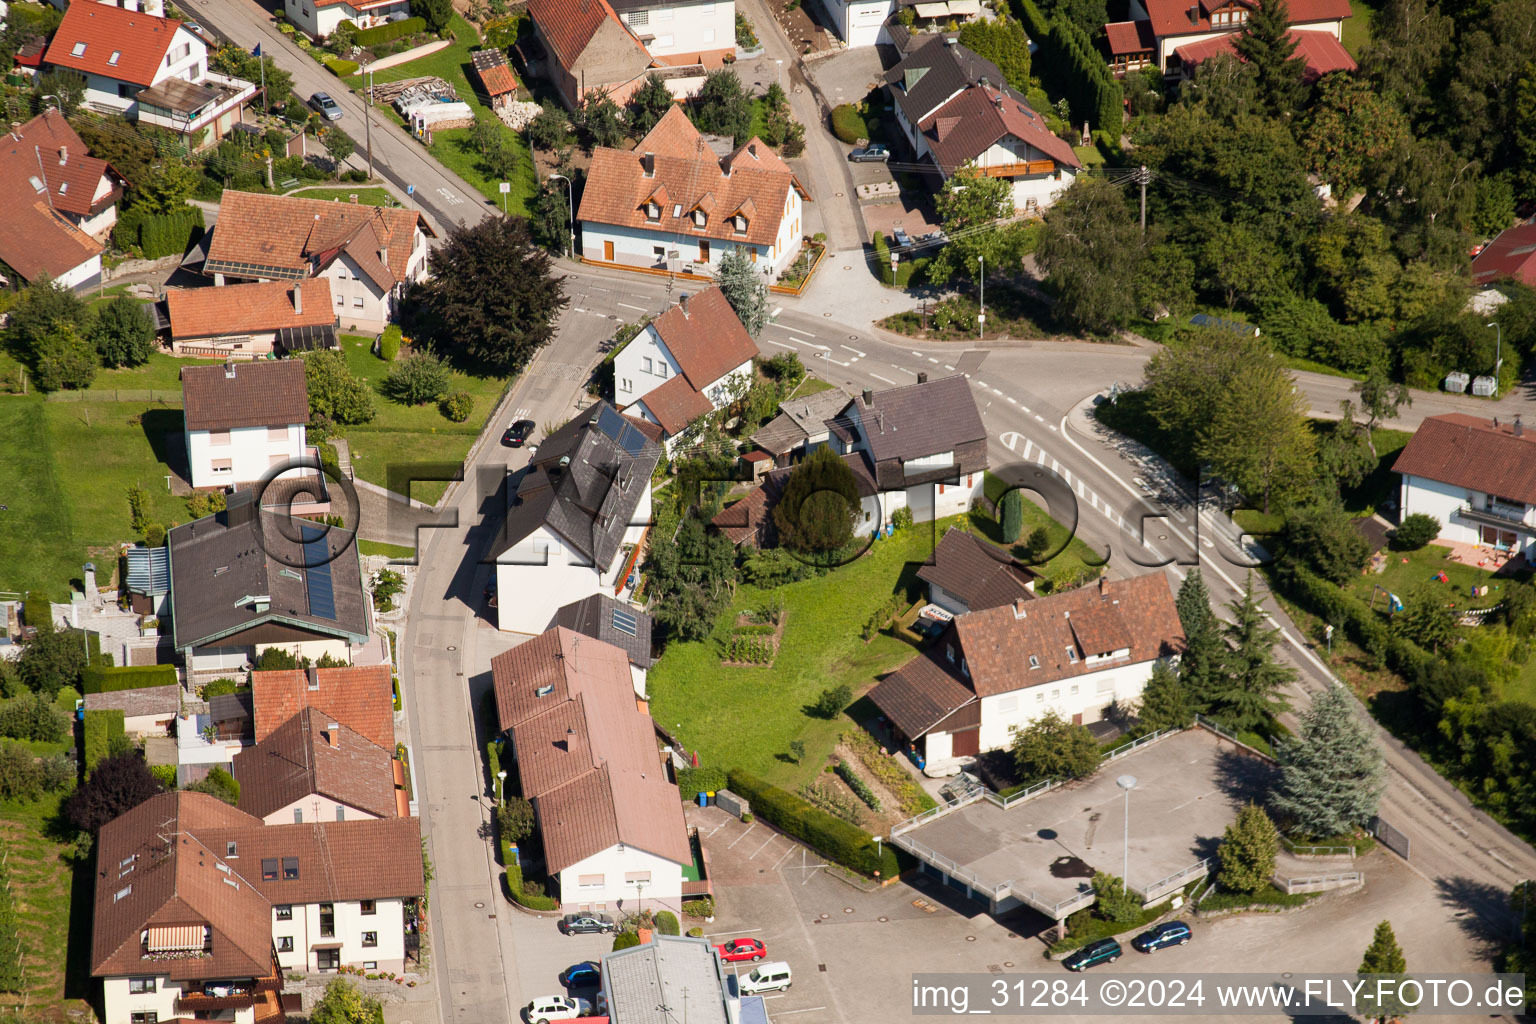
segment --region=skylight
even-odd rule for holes
[[[121,55],[121,51],[113,50],[108,59],[108,64],[114,66],[118,64]]]
[[[34,175],[29,177],[29,182],[35,191],[39,193],[46,191],[46,187],[42,180]]]
[[[74,44],[71,52],[73,57],[79,57],[84,55],[87,45],[85,41],[79,41]]]

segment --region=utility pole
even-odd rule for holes
[[[985,275],[984,266],[984,256],[978,254],[979,271],[978,275],[980,311],[978,315],[978,338],[984,337],[985,325],[984,280]]]
[[[367,73],[369,82],[367,100],[365,104],[365,128],[368,169],[368,174],[371,181],[373,175],[373,164],[371,148],[371,107],[373,103],[373,79],[374,71],[370,68]]]
[[[1146,224],[1146,191],[1150,176],[1148,169],[1144,164],[1139,168],[1138,179],[1140,186],[1140,226],[1142,235],[1145,236]]]

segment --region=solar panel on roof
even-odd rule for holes
[[[618,440],[625,425],[622,417],[610,406],[604,406],[600,411],[597,421],[597,428],[611,439]]]
[[[336,616],[335,601],[329,551],[325,539],[325,531],[309,526],[300,526],[304,555],[304,572],[308,602],[309,615],[335,620]]]
[[[632,613],[620,608],[613,608],[611,618],[612,624],[615,629],[632,637],[637,635],[637,617]]]
[[[645,443],[645,436],[631,424],[625,423],[619,442],[621,448],[630,455],[639,455]]]

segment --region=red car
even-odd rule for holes
[[[761,961],[766,955],[766,947],[760,940],[749,938],[737,938],[715,946],[724,962]]]

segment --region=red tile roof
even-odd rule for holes
[[[1536,432],[1523,428],[1520,436],[1516,436],[1514,425],[1459,413],[1426,418],[1392,466],[1393,471],[1536,505]]]
[[[739,366],[758,356],[760,351],[718,286],[711,286],[680,301],[650,323],[695,389],[702,390]]]
[[[1536,220],[1507,229],[1487,245],[1472,262],[1473,280],[1482,285],[1508,276],[1536,287]]]
[[[1357,65],[1339,41],[1329,32],[1322,30],[1303,30],[1291,29],[1287,35],[1297,44],[1294,55],[1305,60],[1304,81],[1313,82],[1325,74],[1342,70],[1355,70]],[[1218,54],[1237,55],[1236,44],[1240,33],[1235,32],[1179,46],[1175,51],[1185,67],[1191,69],[1202,61]]]
[[[1222,0],[1145,0],[1153,32],[1158,37],[1201,34],[1212,31],[1208,15],[1223,4]],[[1348,0],[1293,0],[1289,5],[1291,25],[1340,20],[1351,17],[1352,11]],[[1239,0],[1251,10],[1258,6],[1251,0]],[[1195,15],[1193,21],[1190,16],[1192,9]]]
[[[692,386],[686,377],[678,374],[649,392],[622,411],[627,414],[638,405],[644,405],[668,436],[678,434],[694,420],[711,412],[714,407],[709,398]],[[644,419],[636,414],[630,414],[637,419]]]
[[[332,325],[335,320],[329,277],[318,277],[297,281],[272,281],[209,287],[168,289],[166,297],[172,337],[182,339],[273,331],[283,328]],[[294,288],[299,288],[302,312],[295,312],[293,297]]]
[[[256,426],[274,426],[308,422],[309,411],[304,362],[295,359],[208,366],[186,366],[181,370],[185,428],[189,430],[227,429]]]
[[[618,25],[633,40],[633,35],[605,0],[529,0],[528,11],[534,22],[548,42],[560,64],[569,71],[606,20]],[[635,38],[635,46],[644,52],[643,46]]]
[[[0,259],[29,282],[42,276],[61,277],[103,251],[103,246],[89,237],[59,211],[77,213],[77,196],[88,206],[105,162],[87,158],[85,145],[71,131],[70,156],[65,168],[58,167],[56,139],[63,137],[56,129],[68,130],[67,123],[60,125],[58,116],[45,114],[27,123],[17,132],[0,136],[0,228]],[[98,171],[89,184],[76,184],[75,174],[82,169],[88,177],[93,167]],[[38,167],[41,147],[44,168]],[[50,140],[46,147],[39,137]],[[62,194],[60,186],[69,184]]]
[[[1050,131],[1040,115],[1015,93],[990,86],[974,85],[961,92],[920,123],[919,128],[927,137],[936,162],[946,174],[979,157],[1000,140],[1012,136],[1058,163],[1070,168],[1081,168],[1081,163],[1069,144]]]
[[[475,51],[471,56],[473,65],[487,95],[494,97],[517,91],[517,80],[507,63],[505,53],[499,48]]]
[[[153,16],[140,11],[131,11],[106,3],[91,2],[69,5],[45,57],[47,63],[85,73],[146,87],[152,85],[182,22]],[[116,63],[112,62],[113,54],[118,54]]]
[[[18,146],[33,158],[35,170],[47,184],[51,204],[55,210],[86,217],[100,211],[120,196],[119,177],[105,160],[89,156],[86,146],[58,110],[50,109],[14,131],[3,144]],[[110,188],[101,201],[94,199],[104,177]]]
[[[252,696],[255,742],[259,743],[306,707],[321,706],[342,723],[377,745],[393,750],[395,743],[391,673],[389,665],[374,665],[275,671],[257,671],[252,674]],[[310,689],[310,673],[315,677],[316,689]]]
[[[1150,21],[1140,20],[1105,24],[1105,30],[1111,54],[1123,55],[1149,52],[1155,49],[1156,42]]]
[[[809,201],[810,196],[781,159],[756,137],[723,161],[712,153],[680,107],[672,107],[633,151],[596,147],[577,219],[673,236],[710,238],[762,246],[775,243],[791,188]],[[646,201],[653,198],[661,209],[658,222],[646,220]],[[647,152],[654,157],[654,175],[646,178],[642,160]],[[745,233],[736,233],[731,219],[739,213],[747,219]],[[691,215],[696,208],[706,210],[706,226],[698,228]]]

